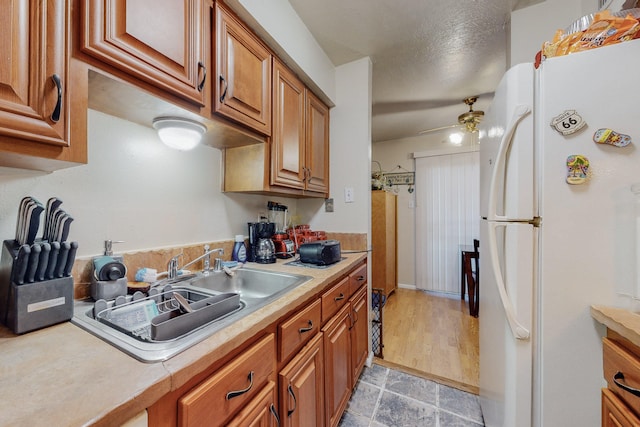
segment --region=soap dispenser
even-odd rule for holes
[[[114,242],[110,240],[104,240],[104,252],[103,256],[93,258],[94,269],[94,273],[97,279],[103,281],[110,281],[119,279],[126,276],[126,268],[123,262],[123,258],[120,256],[113,256],[112,243],[122,243],[122,241],[118,241]]]
[[[121,241],[104,240],[104,252],[102,256],[94,257],[93,262],[94,271],[91,280],[91,294],[94,300],[103,299],[109,300],[121,295],[126,295],[127,291],[127,286],[126,267],[121,256],[113,256],[112,243],[123,243]]]

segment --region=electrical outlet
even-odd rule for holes
[[[333,198],[329,198],[325,199],[325,212],[334,212],[334,202]]]
[[[345,203],[353,203],[354,201],[354,189],[351,187],[345,187],[344,190]]]

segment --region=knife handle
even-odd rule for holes
[[[33,244],[30,248],[31,252],[29,258],[28,265],[25,277],[25,283],[33,283],[35,278],[36,270],[41,252],[41,248],[39,244]]]
[[[21,245],[18,251],[16,259],[14,261],[12,275],[12,279],[15,284],[20,285],[24,284],[25,273],[26,273],[29,256],[31,250],[29,246],[25,244]]]
[[[78,241],[74,241],[70,243],[70,247],[64,270],[63,277],[67,277],[71,275],[71,271],[74,263],[76,254],[78,247]]]
[[[37,268],[36,270],[35,279],[37,281],[41,281],[45,280],[46,269],[48,265],[51,246],[50,244],[45,242],[41,244],[41,250]]]
[[[60,243],[60,249],[57,264],[55,269],[54,278],[59,278],[63,277],[64,271],[66,265],[69,252],[70,248],[70,244],[71,243],[67,242]]]
[[[51,250],[49,256],[49,260],[47,268],[45,275],[45,280],[49,280],[54,278],[54,270],[56,266],[58,255],[60,248],[60,242],[51,242]]]

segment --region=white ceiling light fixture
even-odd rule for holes
[[[196,147],[199,143],[203,135],[206,131],[206,127],[202,124],[193,120],[177,117],[158,117],[153,120],[153,126],[157,131],[159,137],[164,144],[172,148],[183,151],[187,151]]]

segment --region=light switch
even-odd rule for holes
[[[344,190],[345,203],[353,203],[354,201],[354,189],[351,187],[345,187]]]

